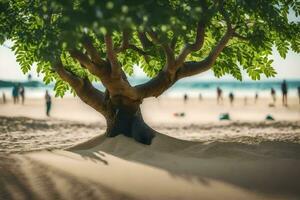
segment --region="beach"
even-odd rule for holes
[[[300,36],[300,1],[94,1],[0,1],[0,200],[300,200]]]
[[[179,124],[183,125],[200,124],[212,122],[219,122],[219,115],[223,113],[229,113],[232,121],[240,121],[259,122],[263,121],[267,115],[272,115],[276,121],[299,121],[300,117],[300,108],[298,99],[295,97],[289,99],[289,106],[285,107],[281,105],[281,99],[278,99],[274,107],[268,105],[273,104],[271,98],[259,98],[255,104],[254,99],[248,98],[246,106],[244,98],[236,98],[232,106],[230,104],[228,99],[224,97],[224,102],[221,104],[217,104],[216,98],[205,98],[201,101],[196,98],[191,98],[185,103],[182,98],[171,98],[164,96],[157,98],[151,98],[145,99],[141,107],[145,121],[151,125],[164,124]],[[11,101],[4,105],[0,103],[0,115],[13,117],[18,116],[40,119],[57,119],[91,123],[96,122],[103,125],[105,121],[101,114],[97,112],[77,98],[68,97],[63,99],[59,98],[54,98],[50,118],[45,115],[46,109],[44,98],[35,98],[27,99],[24,106],[20,104],[14,105]],[[175,113],[184,113],[185,117],[176,117]]]
[[[248,99],[246,106],[243,98],[237,98],[232,107],[226,98],[222,105],[218,105],[215,98],[205,98],[201,101],[196,98],[190,98],[186,103],[180,98],[169,98],[164,96],[158,99],[151,98],[144,101],[142,111],[146,122],[158,132],[151,145],[142,145],[122,135],[115,138],[104,138],[105,122],[103,117],[76,98],[54,99],[50,118],[45,116],[45,100],[35,98],[26,100],[25,105],[0,104],[0,174],[0,199],[298,199],[300,195],[300,107],[296,98],[289,98],[289,107],[283,107],[278,99],[276,105],[270,107],[271,99],[262,97],[255,103],[253,99]],[[218,116],[223,113],[228,113],[231,119],[220,121]],[[264,120],[269,114],[276,120]],[[176,113],[184,113],[184,116],[176,116]]]

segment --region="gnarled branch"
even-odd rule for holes
[[[170,46],[173,51],[174,51],[176,46],[177,40],[178,39],[177,36],[174,35],[171,41]]]
[[[146,34],[146,32],[138,32],[138,37],[142,45],[144,50],[153,46],[153,44],[148,38]]]
[[[88,53],[91,58],[92,62],[97,63],[97,64],[103,66],[101,65],[106,65],[106,61],[101,58],[100,54],[94,46],[92,40],[89,36],[85,36],[82,41],[82,43],[84,47]]]
[[[120,72],[119,76],[115,76],[118,78],[113,80],[112,79],[111,72],[110,68],[112,67],[108,63],[104,66],[99,67],[94,63],[90,60],[88,56],[76,50],[72,50],[74,51],[70,51],[72,57],[80,62],[84,68],[88,69],[90,73],[94,74],[95,75],[100,78],[102,83],[109,91],[111,95],[121,95],[128,96],[135,99],[139,99],[135,92],[134,88],[132,88],[127,79],[126,75],[123,71],[120,65]]]
[[[233,37],[233,33],[232,29],[228,28],[227,31],[221,39],[205,59],[199,62],[193,62],[195,61],[189,62],[185,62],[178,70],[176,75],[176,79],[184,78],[185,77],[194,75],[205,71],[211,68],[215,62],[217,58],[222,51],[226,46],[226,45],[231,38]]]
[[[217,58],[233,35],[233,30],[230,28],[228,28],[225,34],[205,59],[199,62],[184,62],[177,70],[175,75],[162,71],[155,77],[149,81],[143,84],[135,86],[137,90],[139,95],[143,98],[154,96],[158,96],[163,93],[163,92],[174,84],[177,80],[185,77],[194,75],[207,70],[211,68],[215,62]]]
[[[114,47],[111,35],[109,34],[108,34],[104,36],[104,41],[105,41],[107,57],[110,63],[111,69],[111,73],[112,77],[116,78],[121,77],[121,72],[122,72],[120,63],[118,61],[116,52],[114,51]]]
[[[84,65],[85,68],[94,67],[95,64],[91,61],[89,57],[81,52],[75,49],[74,50],[70,50],[69,52],[72,58],[78,61],[80,64]]]
[[[160,41],[157,35],[154,31],[148,31],[148,33],[151,38],[153,42],[161,46],[165,54],[166,58],[166,64],[164,68],[164,71],[168,71],[172,73],[173,73],[171,65],[172,67],[175,63],[175,57],[173,49],[170,46],[170,45],[165,42]]]
[[[184,62],[186,58],[192,51],[196,51],[200,50],[203,45],[204,41],[205,33],[205,24],[201,22],[199,22],[197,26],[196,36],[195,41],[193,44],[186,44],[184,48],[183,48],[181,52],[176,59],[176,64],[174,67],[176,68],[180,66]]]
[[[93,62],[92,62],[88,56],[77,50],[72,50],[70,51],[69,51],[72,58],[76,60],[85,68],[89,70],[89,72],[101,79],[107,74],[108,68],[108,63],[102,63],[106,65],[102,66],[99,66]]]
[[[53,68],[63,80],[67,82],[73,87],[82,87],[83,85],[83,80],[76,76],[72,73],[65,69],[60,59],[54,64]]]
[[[166,90],[173,85],[174,82],[170,75],[171,74],[164,71],[162,71],[158,73],[158,75],[147,82],[136,86],[135,87],[136,90],[141,99],[149,97],[157,97],[163,93]]]
[[[118,53],[124,51],[128,48],[129,44],[130,34],[129,30],[123,30],[122,35],[122,43],[120,47],[115,49],[115,52]]]
[[[65,69],[60,59],[56,64],[55,62],[54,68],[55,70],[62,79],[70,84],[70,85],[75,91],[79,98],[87,104],[89,105],[96,110],[106,116],[108,112],[108,108],[105,103],[105,97],[104,93],[94,88],[88,79],[83,79],[78,77],[71,72]]]
[[[148,54],[144,50],[140,48],[135,45],[131,44],[130,43],[129,41],[131,36],[129,31],[128,30],[124,30],[122,34],[123,38],[121,47],[120,47],[116,49],[115,50],[116,53],[119,53],[125,51],[127,49],[131,49],[135,51],[141,55],[143,56],[147,56]]]

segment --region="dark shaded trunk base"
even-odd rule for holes
[[[150,145],[152,141],[152,140],[155,136],[156,131],[154,130],[145,123],[140,112],[141,111],[138,111],[134,113],[132,113],[124,109],[118,109],[115,116],[114,120],[112,120],[108,121],[108,127],[106,133],[107,137],[114,137],[118,135],[122,134],[128,137],[134,138],[137,141],[144,144]]]

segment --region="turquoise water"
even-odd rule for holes
[[[242,81],[244,82],[236,81],[215,81],[193,80],[181,80],[175,84],[168,90],[163,94],[171,97],[180,97],[185,93],[191,96],[198,97],[200,93],[204,97],[216,97],[216,88],[219,87],[223,89],[225,95],[232,91],[236,96],[241,97],[249,97],[254,96],[256,92],[261,96],[270,97],[270,89],[273,87],[276,91],[277,95],[281,94],[280,88],[281,82],[280,80],[276,81]],[[42,84],[38,84],[30,85],[25,87],[27,97],[39,98],[44,96],[45,90],[50,90],[53,95],[53,85],[49,85],[47,86],[41,83]],[[300,87],[300,79],[298,80],[287,80],[289,95],[292,96],[297,96],[297,87]],[[7,97],[11,96],[12,87],[5,85],[6,87],[0,82],[0,94],[5,93]],[[147,79],[143,79],[131,78],[130,81],[132,85],[136,85],[147,81]],[[101,84],[95,84],[95,88],[96,87],[101,90],[105,90]]]
[[[250,96],[254,96],[257,92],[261,96],[270,96],[270,88],[274,88],[277,94],[281,94],[281,85],[282,81],[246,81],[242,82],[238,81],[189,81],[176,83],[173,88],[169,91],[169,96],[177,96],[184,93],[190,94],[192,96],[199,95],[200,92],[203,96],[207,96],[212,97],[216,96],[216,88],[219,87],[223,90],[225,96],[226,95],[231,92],[235,93],[236,96],[241,97]],[[297,87],[300,87],[300,80],[287,80],[288,90],[290,96],[297,96]]]

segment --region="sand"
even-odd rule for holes
[[[244,100],[237,98],[232,107],[226,99],[222,105],[217,105],[216,100],[212,98],[206,98],[202,101],[195,99],[190,99],[186,104],[180,99],[168,98],[164,96],[158,99],[152,98],[145,99],[142,105],[142,111],[146,122],[152,125],[168,124],[175,125],[182,124],[180,125],[200,124],[212,122],[219,122],[219,115],[222,113],[229,113],[233,121],[243,121],[258,122],[263,121],[268,114],[272,115],[277,121],[296,121],[300,119],[300,105],[297,98],[289,98],[289,107],[283,107],[279,101],[275,105],[275,107],[268,107],[272,99],[264,98],[259,99],[256,104],[249,99],[246,107],[244,104]],[[51,117],[55,119],[61,119],[82,122],[97,122],[101,124],[105,124],[104,118],[97,112],[77,98],[66,98],[64,99],[58,98],[53,99],[53,107],[51,111]],[[28,99],[24,106],[19,104],[15,105],[10,102],[4,105],[0,103],[0,116],[20,116],[38,119],[47,119],[45,112],[45,103],[43,99]],[[175,117],[174,114],[184,112],[185,117]]]
[[[104,121],[96,112],[81,103],[77,99],[55,100],[51,118],[46,118],[43,113],[44,107],[42,100],[29,100],[24,106],[8,104],[0,106],[0,114],[11,117],[0,117],[0,199],[209,199],[299,199],[300,195],[300,109],[296,99],[291,100],[288,108],[280,106],[268,107],[268,99],[244,106],[242,98],[232,107],[226,102],[222,105],[217,105],[211,98],[200,102],[194,98],[185,104],[181,101],[163,98],[158,100],[149,99],[142,108],[147,122],[162,134],[157,134],[150,146],[140,144],[124,136],[113,138],[105,138],[102,134],[105,129]],[[230,111],[232,121],[218,121],[218,114]],[[268,114],[274,115],[275,121],[265,121],[264,117]],[[174,112],[185,112],[185,117],[174,117]],[[93,142],[83,142],[93,138]]]
[[[22,153],[27,152],[43,150],[54,150],[67,148],[86,141],[94,137],[101,135],[105,132],[105,125],[100,123],[93,123],[70,121],[54,119],[36,119],[24,117],[0,117],[0,154]],[[300,143],[300,121],[272,121],[250,122],[228,121],[224,121],[217,123],[193,124],[189,125],[183,124],[159,124],[151,126],[156,130],[169,136],[184,140],[201,142],[205,143],[220,142],[232,142],[248,144],[257,144],[263,142],[277,142]]]

